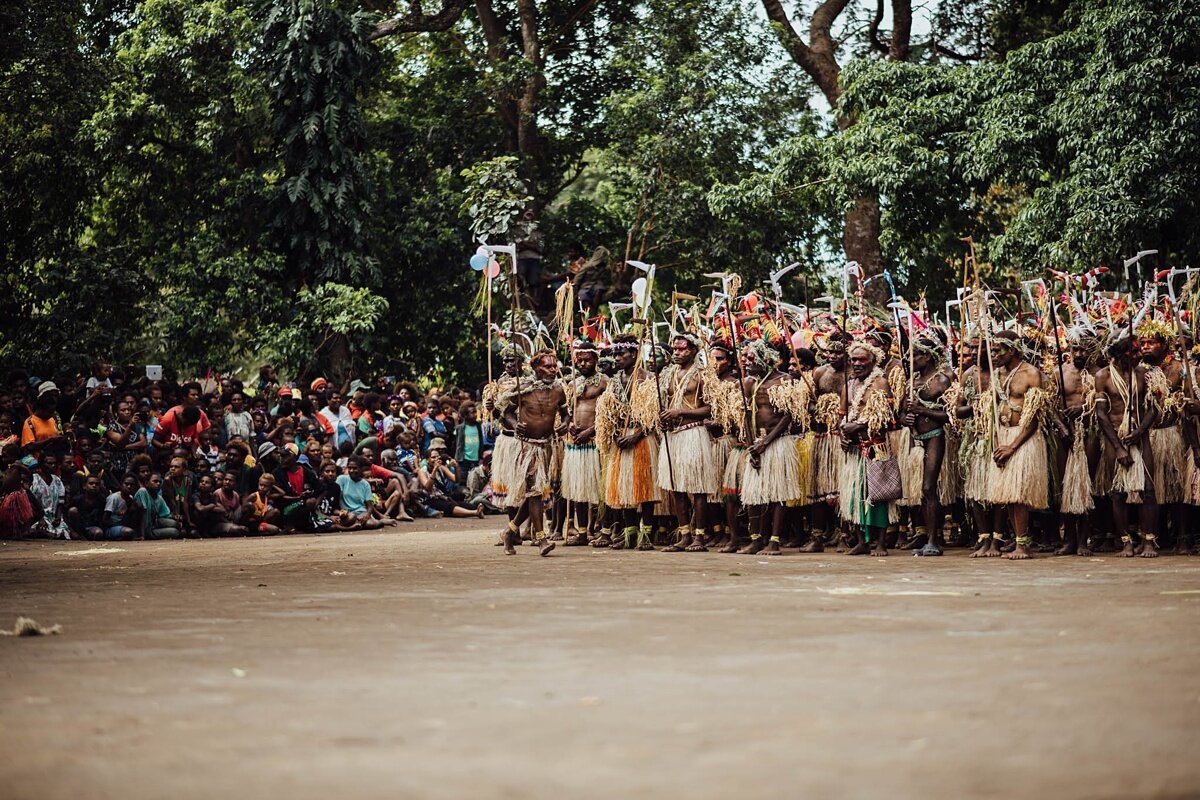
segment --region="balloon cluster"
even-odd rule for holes
[[[486,269],[486,274],[488,278],[496,278],[500,273],[500,266],[498,262],[491,254],[486,247],[481,245],[469,259],[469,264],[472,270],[477,271],[482,271]]]

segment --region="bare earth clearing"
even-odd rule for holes
[[[507,559],[493,546],[495,519],[405,526],[395,533],[156,543],[8,542],[0,545],[0,626],[23,615],[64,628],[60,637],[1,638],[0,795],[7,798],[457,798],[664,797],[1063,798],[1186,797],[1200,795],[1200,559],[1040,558],[1030,563],[970,561],[960,549],[941,559],[792,554],[779,558],[560,549],[544,560],[529,546]],[[101,547],[121,552],[69,554]]]

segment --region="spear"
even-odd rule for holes
[[[722,281],[722,294],[729,327],[734,360],[739,379],[739,392],[743,401],[744,419],[744,436],[748,443],[753,435],[753,423],[748,400],[745,393],[745,376],[741,361],[740,351],[737,340],[737,333],[736,322],[732,310],[732,298],[729,292],[730,273],[723,272],[705,273],[703,277],[718,278]]]
[[[775,300],[776,309],[779,316],[780,326],[787,340],[788,349],[791,356],[790,362],[795,365],[797,372],[800,367],[799,360],[792,346],[790,329],[783,312],[780,279],[792,270],[800,266],[802,262],[793,262],[793,263],[771,274],[768,280],[764,282],[772,288]]]
[[[664,410],[663,407],[660,377],[657,367],[657,345],[655,331],[656,326],[651,325],[648,318],[634,319],[633,323],[639,323],[643,326],[642,333],[643,342],[648,328],[651,336],[651,371],[654,376],[657,404],[660,417]],[[673,467],[673,461],[670,450],[669,438],[664,428],[663,435],[663,444],[667,455],[670,491],[674,492]]]
[[[504,245],[489,245],[485,244],[481,245],[492,255],[499,253],[509,255],[512,268],[510,280],[512,297],[512,326],[515,330],[517,323],[517,319],[520,309],[518,291],[518,278],[516,248],[516,244]],[[516,377],[516,388],[517,396],[516,411],[519,422],[521,389],[521,372],[519,368]]]

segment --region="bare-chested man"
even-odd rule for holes
[[[493,493],[498,496],[506,495],[517,450],[514,431],[506,426],[505,410],[516,396],[515,391],[523,372],[526,354],[516,344],[510,344],[501,351],[503,373],[498,379],[484,388],[482,395],[486,412],[490,418],[496,418],[500,424],[500,435],[496,439],[492,457],[491,481]],[[517,508],[506,507],[509,524],[516,518]],[[501,533],[497,544],[502,546],[507,536],[507,527]]]
[[[1054,554],[1089,556],[1093,554],[1088,545],[1090,526],[1085,523],[1094,506],[1092,487],[1094,469],[1099,457],[1101,444],[1095,412],[1095,374],[1099,369],[1095,366],[1098,342],[1095,332],[1085,328],[1073,328],[1068,333],[1071,348],[1070,357],[1063,363],[1062,372],[1065,422],[1069,430],[1063,440],[1068,446],[1057,449],[1062,485],[1060,511],[1063,516],[1064,543]]]
[[[597,401],[607,387],[607,379],[597,372],[599,351],[591,341],[583,340],[575,346],[573,360],[576,374],[571,384],[570,398],[572,413],[564,455],[562,485],[562,496],[574,505],[575,519],[568,531],[567,546],[586,545],[596,525],[595,514],[602,490],[600,456],[595,442]]]
[[[716,543],[722,553],[734,553],[738,550],[739,528],[740,496],[746,456],[745,434],[749,405],[742,382],[739,378],[732,346],[722,342],[715,342],[710,349],[716,381],[709,389],[710,418],[706,424],[718,447],[725,453],[720,494],[725,516],[725,531]]]
[[[622,526],[622,535],[607,540],[602,536],[593,541],[592,546],[620,549],[634,546],[634,536],[639,550],[654,550],[651,540],[654,518],[654,508],[659,496],[655,478],[656,442],[636,416],[634,406],[648,386],[653,399],[653,378],[639,365],[640,347],[638,338],[628,334],[615,336],[610,346],[616,368],[597,406],[597,446],[604,450],[607,467],[605,486],[605,503],[608,508],[618,511]]]
[[[994,335],[991,348],[997,423],[993,461],[996,467],[990,480],[990,499],[1000,515],[1007,518],[1015,537],[1015,548],[1004,558],[1022,560],[1032,558],[1032,539],[1029,532],[1030,511],[1047,508],[1049,501],[1049,466],[1041,426],[1050,406],[1049,397],[1043,388],[1043,376],[1039,370],[1023,358],[1019,334],[1005,330]],[[993,532],[991,551],[984,555],[993,555],[997,548],[997,533]]]
[[[839,332],[817,336],[814,340],[818,355],[825,362],[814,371],[815,394],[812,412],[812,428],[814,432],[812,464],[813,476],[812,540],[802,548],[802,552],[822,552],[832,532],[838,502],[841,471],[845,458],[840,441],[842,420],[845,414],[846,346],[849,337]]]
[[[541,351],[532,358],[533,379],[522,382],[515,398],[506,406],[505,419],[509,428],[514,431],[518,449],[505,502],[507,507],[516,509],[516,516],[509,524],[504,553],[514,555],[520,525],[526,518],[530,518],[534,543],[540,548],[540,555],[547,556],[556,546],[543,530],[544,501],[550,496],[550,476],[552,456],[552,436],[565,433],[569,417],[564,390],[560,381],[557,358],[553,351]]]
[[[1188,448],[1182,431],[1181,412],[1184,403],[1183,390],[1184,377],[1182,364],[1174,355],[1175,330],[1164,321],[1148,316],[1136,331],[1141,359],[1146,366],[1152,402],[1157,394],[1165,395],[1158,420],[1149,432],[1151,448],[1154,454],[1153,480],[1156,500],[1160,510],[1157,531],[1165,531],[1165,521],[1170,518],[1175,533],[1177,554],[1186,554],[1188,549],[1184,526],[1185,499],[1188,474],[1187,466]]]
[[[913,446],[922,449],[921,508],[928,542],[918,551],[922,556],[940,556],[942,512],[939,501],[938,483],[946,453],[946,425],[949,417],[942,399],[952,382],[944,371],[945,347],[941,339],[933,332],[915,334],[913,342],[913,365],[912,388],[905,402],[902,424],[910,428]]]
[[[996,514],[990,499],[990,482],[996,468],[992,455],[994,436],[992,432],[995,422],[993,407],[996,397],[991,391],[991,360],[981,337],[974,335],[963,343],[964,372],[958,396],[956,413],[960,421],[960,461],[963,471],[963,499],[973,519],[978,538],[972,557],[993,557],[1002,554],[993,539],[997,526]]]
[[[793,418],[788,408],[792,403],[786,392],[797,390],[799,386],[780,370],[781,357],[778,350],[763,340],[752,340],[743,345],[744,367],[749,374],[744,386],[751,399],[754,410],[755,439],[747,451],[748,466],[743,475],[742,501],[750,510],[752,531],[750,543],[736,552],[743,554],[780,554],[785,503],[800,498],[799,466],[794,436],[787,434]],[[769,526],[769,541],[764,541],[764,533]]]
[[[1111,493],[1114,526],[1123,543],[1122,556],[1129,557],[1139,554],[1128,528],[1128,504],[1139,504],[1139,529],[1142,555],[1149,558],[1157,556],[1157,505],[1153,482],[1154,454],[1150,445],[1149,432],[1158,419],[1158,412],[1149,396],[1145,367],[1139,363],[1128,334],[1122,332],[1107,350],[1112,362],[1096,375],[1096,408],[1105,441],[1104,462],[1109,468],[1106,472],[1114,475]]]
[[[856,339],[848,348],[850,374],[847,384],[847,414],[841,426],[841,445],[846,457],[842,473],[839,513],[842,519],[856,527],[856,542],[848,554],[859,555],[869,552],[874,556],[888,556],[884,534],[889,522],[887,502],[871,502],[867,476],[867,460],[890,455],[887,432],[895,427],[890,385],[884,372],[887,356],[874,343],[865,339]]]
[[[711,439],[704,425],[711,413],[704,392],[701,367],[697,362],[700,340],[694,333],[682,333],[673,337],[671,343],[672,364],[664,369],[660,378],[662,412],[658,421],[664,433],[664,440],[659,450],[658,486],[672,494],[677,523],[676,542],[664,548],[665,552],[706,552],[707,497],[719,490],[721,476],[717,474]]]

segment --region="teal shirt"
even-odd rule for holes
[[[373,495],[370,485],[364,478],[354,482],[348,475],[338,475],[336,481],[342,492],[342,504],[344,509],[354,514],[359,515],[365,513],[367,503],[373,500]]]
[[[460,427],[459,432],[463,439],[463,451],[462,460],[476,462],[480,460],[480,428],[475,425],[466,425]]]

